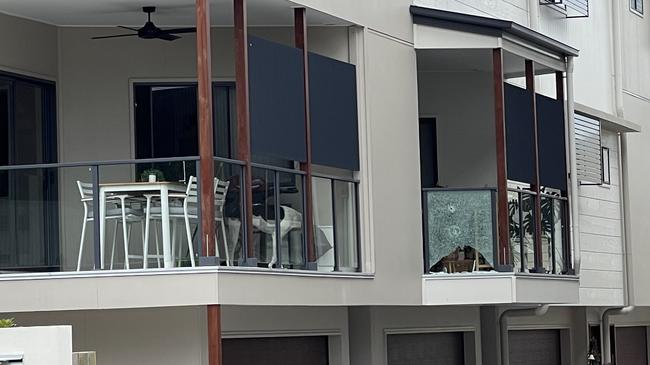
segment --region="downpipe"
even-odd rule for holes
[[[547,313],[550,306],[546,304],[533,308],[518,308],[508,309],[502,312],[499,318],[500,332],[501,363],[501,365],[509,365],[509,353],[508,330],[508,318],[515,317],[519,317],[542,316]]]
[[[611,351],[611,341],[609,328],[610,326],[610,316],[615,315],[624,315],[629,313],[636,307],[632,306],[627,306],[622,308],[610,308],[604,311],[602,315],[601,327],[602,339],[603,339],[602,352],[603,355],[601,361],[602,365],[608,365],[612,364]]]
[[[575,275],[579,275],[581,266],[580,233],[579,222],[579,196],[577,170],[575,131],[575,111],[573,81],[574,61],[573,57],[567,57],[566,85],[567,95],[567,115],[569,154],[570,172],[570,199],[571,221],[570,230],[572,241],[574,265]]]

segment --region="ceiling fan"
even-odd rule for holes
[[[147,13],[147,17],[148,19],[144,26],[138,29],[124,26],[119,26],[117,27],[137,32],[135,33],[93,37],[91,39],[102,39],[137,36],[144,39],[159,39],[168,41],[172,41],[181,38],[175,34],[192,33],[196,32],[196,28],[193,27],[189,28],[162,29],[157,27],[151,20],[151,14],[156,11],[156,7],[150,6],[142,7],[143,12]]]

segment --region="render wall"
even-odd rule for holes
[[[495,134],[494,130],[493,81],[492,74],[487,72],[471,72],[419,72],[418,77],[419,96],[418,96],[420,116],[432,116],[436,118],[438,149],[438,162],[439,184],[446,187],[461,188],[496,187],[496,150],[494,146]]]
[[[58,46],[57,28],[53,26],[7,15],[0,13],[0,43],[2,47],[0,51],[0,71],[5,71],[52,80],[56,80],[58,73]]]
[[[206,306],[195,307],[153,308],[122,310],[52,312],[10,314],[20,326],[65,324],[72,326],[72,351],[96,351],[98,364],[140,365],[155,364],[207,364],[207,323]],[[329,335],[331,365],[350,365],[349,358],[347,323],[347,311],[343,308],[267,307],[233,307],[223,306],[222,311],[222,338],[243,337],[289,336]]]
[[[631,12],[626,2],[621,1],[619,5],[623,16],[622,29],[623,46],[624,110],[625,118],[640,124],[643,132],[626,135],[627,147],[627,154],[629,162],[627,171],[628,177],[627,182],[629,189],[629,199],[627,219],[630,226],[629,243],[631,247],[630,251],[631,293],[633,304],[640,305],[650,305],[650,291],[648,291],[648,277],[650,277],[650,247],[648,239],[650,235],[650,198],[647,193],[648,185],[650,178],[650,166],[647,158],[650,154],[650,94],[648,62],[650,58],[650,24],[647,15],[643,18]]]

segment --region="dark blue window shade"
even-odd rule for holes
[[[529,91],[506,83],[504,84],[505,106],[507,170],[508,179],[530,184],[534,184],[534,163],[535,159],[534,154],[533,111],[532,99]]]
[[[567,177],[565,145],[564,105],[561,101],[537,94],[536,100],[540,166],[540,183],[542,186],[565,190],[567,189]]]
[[[306,161],[306,152],[304,106],[305,102],[303,64],[302,52],[298,49],[251,36],[249,40],[249,97],[251,132],[251,148],[254,156],[279,158],[285,160]]]
[[[309,53],[309,82],[312,149],[312,163],[355,171],[359,171],[358,119],[357,100],[356,69],[354,65],[312,53]]]

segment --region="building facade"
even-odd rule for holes
[[[586,0],[291,0],[158,1],[146,3],[23,0],[0,2],[0,138],[7,147],[0,155],[0,318],[13,318],[21,326],[71,326],[72,330],[48,327],[69,335],[73,352],[95,352],[98,364],[319,364],[344,365],[457,364],[649,364],[650,301],[646,241],[650,209],[644,188],[650,176],[645,160],[650,110],[650,29],[641,0],[590,1]],[[0,355],[21,354],[24,364],[41,364],[23,340],[0,345]]]

